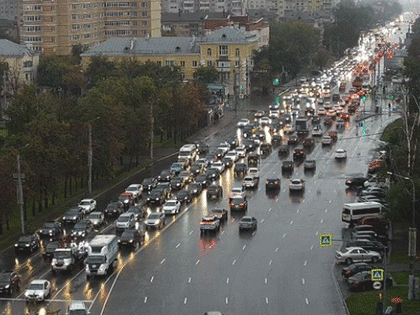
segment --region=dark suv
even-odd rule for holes
[[[40,240],[38,234],[34,233],[35,234],[30,234],[20,237],[18,241],[15,245],[15,250],[16,254],[24,252],[31,252],[31,253],[39,249],[40,245]]]
[[[165,198],[164,193],[162,189],[155,189],[153,190],[152,190],[147,198],[147,204],[151,206],[159,206],[163,204],[165,200]]]
[[[223,194],[223,190],[221,186],[215,183],[212,183],[207,189],[207,198],[215,199],[220,198],[221,198]]]
[[[266,183],[265,185],[266,191],[276,191],[280,190],[280,185],[281,181],[280,178],[268,178],[267,180],[266,178]]]
[[[104,215],[107,217],[109,217],[114,216],[114,217],[118,216],[124,211],[124,207],[121,201],[114,201],[109,203],[104,211]]]
[[[293,172],[294,168],[293,162],[291,161],[283,161],[282,168],[282,172]]]
[[[40,231],[39,234],[41,238],[52,238],[56,239],[60,238],[63,232],[63,230],[61,226],[61,223],[56,221],[48,221],[46,222],[45,222]]]
[[[293,151],[293,159],[296,160],[301,160],[305,159],[306,155],[306,154],[303,148],[295,148]]]
[[[242,210],[246,211],[248,206],[248,200],[247,202],[246,196],[232,196],[234,197],[230,198],[230,209],[233,210]]]

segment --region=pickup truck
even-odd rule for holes
[[[51,263],[52,269],[52,273],[55,274],[61,271],[69,271],[73,270],[77,268],[84,268],[84,261],[87,256],[87,253],[82,245],[79,246],[75,245],[67,248],[58,248],[54,251],[53,258]]]

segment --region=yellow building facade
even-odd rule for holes
[[[110,61],[117,61],[125,59],[134,59],[140,62],[155,62],[163,66],[180,66],[184,81],[189,81],[193,79],[193,74],[199,66],[214,66],[220,74],[220,83],[226,87],[226,93],[232,95],[237,94],[240,98],[248,95],[250,91],[249,73],[253,66],[253,52],[258,49],[258,41],[256,35],[248,33],[233,27],[226,27],[199,38],[191,37],[130,38],[112,38],[82,54],[81,53],[83,67],[87,67],[92,57],[97,56],[107,57]]]

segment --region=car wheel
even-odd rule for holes
[[[372,261],[373,263],[377,263],[379,260],[379,258],[375,256],[373,258],[372,256]]]
[[[347,265],[350,265],[352,263],[352,259],[351,258],[347,258],[346,261]]]

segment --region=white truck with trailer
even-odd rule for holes
[[[115,265],[117,261],[118,249],[118,241],[116,235],[97,235],[90,241],[87,247],[88,251],[88,255],[86,261],[86,271],[87,279],[93,276],[104,276],[112,272]]]

